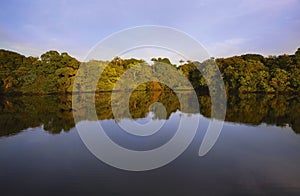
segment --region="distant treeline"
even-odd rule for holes
[[[123,59],[116,57],[110,61],[104,61],[94,60],[82,63],[65,53],[59,53],[56,51],[49,51],[39,57],[27,57],[14,52],[4,50],[0,50],[0,94],[64,94],[71,93],[73,90],[82,92],[89,91],[109,91],[113,90],[116,83],[123,74],[130,68],[136,67],[134,74],[126,76],[137,80],[146,76],[148,72],[153,71],[154,72],[160,68],[162,63],[166,64],[182,73],[191,83],[194,89],[207,89],[207,85],[208,81],[203,77],[198,68],[205,68],[212,64],[217,63],[224,81],[227,91],[244,92],[279,93],[296,93],[300,92],[300,48],[292,55],[284,55],[264,57],[258,54],[249,54],[227,58],[209,59],[203,62],[180,61],[180,65],[173,65],[168,58],[152,58],[153,64],[146,71],[141,65],[147,63],[143,60],[133,59]],[[167,78],[169,83],[174,83],[171,88],[184,89],[188,87],[179,80],[175,80],[178,76],[166,69],[162,77]],[[152,82],[137,86],[139,90],[144,90],[163,89],[167,88],[162,84],[157,82]],[[97,81],[96,89],[89,84],[95,81]],[[77,74],[77,83],[73,83]],[[99,70],[101,70],[101,76],[99,80]],[[209,69],[204,73],[209,73]]]

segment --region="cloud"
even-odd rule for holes
[[[292,51],[299,42],[299,22],[300,16],[299,12],[300,0],[230,0],[226,1],[214,0],[189,0],[180,2],[168,1],[143,2],[138,0],[122,1],[118,0],[112,1],[84,1],[76,0],[72,1],[66,0],[39,1],[29,0],[22,3],[13,1],[0,1],[0,7],[3,8],[0,14],[0,44],[2,48],[17,50],[25,54],[40,55],[37,51],[44,51],[52,49],[69,52],[78,58],[82,59],[92,46],[100,40],[113,33],[122,29],[140,25],[164,25],[177,28],[191,35],[204,44],[214,56],[241,54],[249,48],[254,51],[269,53],[277,52],[282,53]],[[251,42],[242,38],[250,38]]]
[[[122,58],[131,58],[142,59],[149,63],[150,64],[152,64],[151,60],[154,56],[156,58],[160,57],[163,58],[167,58],[172,62],[170,63],[178,64],[181,59],[186,60],[188,60],[184,57],[179,54],[172,51],[167,50],[163,48],[151,47],[143,47],[141,48],[137,48],[133,50],[130,50],[121,55]]]
[[[237,55],[241,53],[241,51],[245,50],[245,47],[244,47],[248,40],[249,39],[241,38],[230,38],[232,39],[227,39],[223,41],[217,42],[210,44],[206,47],[208,51],[212,56],[217,57],[221,57],[232,56],[233,54]]]
[[[296,2],[297,4],[297,0],[244,0],[238,5],[237,9],[243,10],[244,14],[246,14],[259,11],[268,11],[266,10],[272,11],[281,10],[287,8],[285,7],[293,6]]]

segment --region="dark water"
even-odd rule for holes
[[[108,130],[107,134],[117,143],[127,148],[133,148],[141,150],[151,149],[161,145],[173,136],[180,116],[188,114],[191,119],[196,116],[200,117],[200,123],[196,136],[186,151],[170,164],[154,170],[142,172],[133,172],[117,169],[102,162],[89,152],[81,140],[75,127],[72,108],[72,100],[70,96],[44,96],[2,97],[0,108],[0,181],[1,195],[175,195],[300,195],[300,134],[300,97],[294,96],[252,95],[233,95],[228,98],[226,120],[220,136],[211,151],[203,157],[198,156],[199,148],[210,119],[211,104],[209,96],[199,96],[200,113],[196,112],[194,102],[182,110],[176,96],[172,93],[164,92],[135,92],[131,97],[129,106],[132,117],[141,124],[149,119],[149,106],[155,102],[162,102],[166,108],[166,116],[162,116],[153,109],[150,113],[154,119],[164,121],[167,125],[157,133],[157,137],[141,138],[123,133],[117,124],[121,119],[115,119],[110,106],[110,93],[103,93],[96,96],[96,109],[99,123]],[[83,110],[81,114],[86,123],[96,123]],[[188,100],[190,96],[188,91],[178,95]],[[77,102],[85,100],[87,95],[78,95]],[[121,101],[123,97],[122,93],[117,93]]]

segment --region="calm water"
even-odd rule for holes
[[[70,96],[12,97],[1,98],[0,129],[0,175],[1,195],[141,195],[287,195],[300,195],[300,126],[300,97],[295,96],[251,95],[231,95],[228,100],[226,120],[220,136],[211,151],[203,157],[198,156],[199,148],[209,122],[211,105],[209,96],[199,96],[200,114],[195,111],[195,104],[191,102],[189,106],[181,112],[178,100],[174,94],[166,92],[134,92],[131,97],[129,104],[131,114],[135,121],[142,123],[147,122],[151,118],[165,122],[165,126],[158,132],[145,138],[131,135],[122,131],[118,125],[119,119],[114,119],[110,104],[110,93],[103,93],[96,96],[96,108],[98,120],[106,130],[107,135],[115,142],[127,148],[142,150],[153,149],[167,141],[174,135],[180,116],[188,114],[190,118],[197,116],[201,119],[196,136],[188,149],[174,161],[161,168],[144,172],[131,172],[117,169],[102,162],[89,152],[81,140],[75,126],[72,108],[72,100]],[[163,117],[153,109],[149,112],[149,106],[155,102],[160,102],[165,105],[167,115]],[[83,123],[96,123],[89,116],[82,112]],[[181,96],[185,99],[189,100],[190,92],[182,92]],[[78,95],[77,102],[85,100],[87,95]],[[121,100],[123,93],[117,93]]]

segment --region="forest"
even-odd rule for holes
[[[227,92],[258,93],[288,93],[295,94],[300,92],[300,47],[294,54],[290,55],[285,54],[276,56],[271,56],[265,57],[258,54],[248,54],[226,58],[209,59],[203,62],[181,61],[179,65],[172,64],[168,58],[153,58],[151,65],[147,64],[143,59],[122,59],[116,56],[112,61],[93,60],[86,62],[81,62],[71,56],[65,52],[61,53],[52,50],[45,53],[39,57],[25,56],[12,51],[0,50],[0,94],[35,94],[39,95],[56,94],[68,94],[74,92],[88,92],[93,91],[102,92],[115,90],[114,88],[116,83],[125,72],[131,68],[135,68],[131,75],[127,74],[128,79],[133,80],[137,80],[150,76],[150,72],[164,73],[157,76],[159,81],[159,77],[163,77],[167,74],[168,84],[172,84],[171,89],[188,89],[189,87],[176,78],[175,72],[167,70],[162,64],[166,64],[178,71],[189,80],[194,89],[203,90],[207,89],[207,85],[210,81],[203,77],[199,69],[204,69],[204,73],[208,73],[211,70],[205,70],[211,63],[216,63],[221,73]],[[159,90],[167,89],[165,84],[157,82],[153,81],[139,85],[137,90]],[[125,90],[135,86],[127,83],[116,90]],[[90,84],[97,80],[96,89]],[[101,73],[101,77],[96,75]],[[75,84],[75,75],[77,81]],[[213,76],[208,78],[213,79]]]

